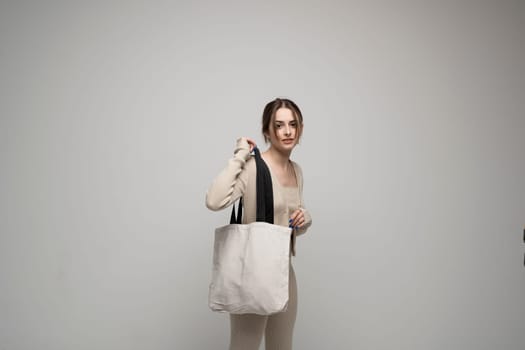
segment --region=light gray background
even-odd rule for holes
[[[525,275],[522,231],[525,221],[525,5],[523,1],[406,1],[200,2],[180,1],[116,2],[2,1],[0,8],[0,182],[0,350],[39,349],[225,349],[228,342],[228,317],[208,311],[207,300],[214,227],[228,222],[228,211],[213,214],[204,207],[205,190],[232,154],[236,137],[253,136],[262,144],[259,127],[263,105],[278,95],[294,99],[302,109],[305,117],[305,138],[292,157],[302,165],[305,177],[305,201],[315,220],[310,232],[299,239],[295,264],[299,285],[299,311],[295,335],[295,349],[523,349],[525,345]]]

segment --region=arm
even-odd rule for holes
[[[243,171],[246,163],[250,158],[250,146],[247,139],[243,137],[237,140],[237,144],[235,149],[233,158],[229,160],[227,165],[214,180],[207,192],[206,197],[206,206],[211,210],[217,211],[226,208],[237,200],[245,191],[247,183],[247,173]]]
[[[300,204],[300,208],[299,208],[303,214],[304,218],[304,223],[301,225],[299,227],[296,231],[296,235],[300,235],[305,233],[311,225],[312,223],[312,219],[309,211],[305,208],[304,209],[303,194],[303,178],[302,169],[297,165],[299,185]]]

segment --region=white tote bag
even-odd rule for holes
[[[232,208],[232,217],[229,225],[220,227],[215,230],[212,278],[209,290],[209,307],[214,311],[242,314],[250,313],[262,315],[269,315],[287,310],[289,294],[289,273],[291,228],[273,224],[273,192],[269,170],[260,156],[259,151],[254,149],[257,171],[257,221],[249,224],[242,224],[242,197],[239,203],[237,219],[235,215],[235,208]]]

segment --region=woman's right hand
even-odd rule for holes
[[[246,137],[245,138],[246,140],[250,146],[250,152],[252,152],[254,148],[258,147],[257,146],[256,143],[253,139]]]

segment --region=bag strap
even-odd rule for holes
[[[253,150],[256,164],[256,221],[261,222],[266,222],[272,224],[274,223],[273,189],[271,174],[268,167],[262,158],[259,150],[256,146]],[[241,196],[239,203],[237,217],[235,214],[235,205],[232,206],[232,212],[230,222],[230,224],[242,224],[242,214],[243,200]]]
[[[257,205],[256,221],[266,222],[272,224],[274,223],[273,186],[270,172],[268,167],[262,158],[258,149],[259,148],[254,148],[255,159],[256,163],[257,173],[256,185]]]
[[[243,204],[243,199],[242,196],[239,200],[238,213],[236,218],[235,211],[235,204],[232,205],[232,211],[230,220],[230,224],[241,224],[242,222],[242,214],[243,208],[242,210]]]

